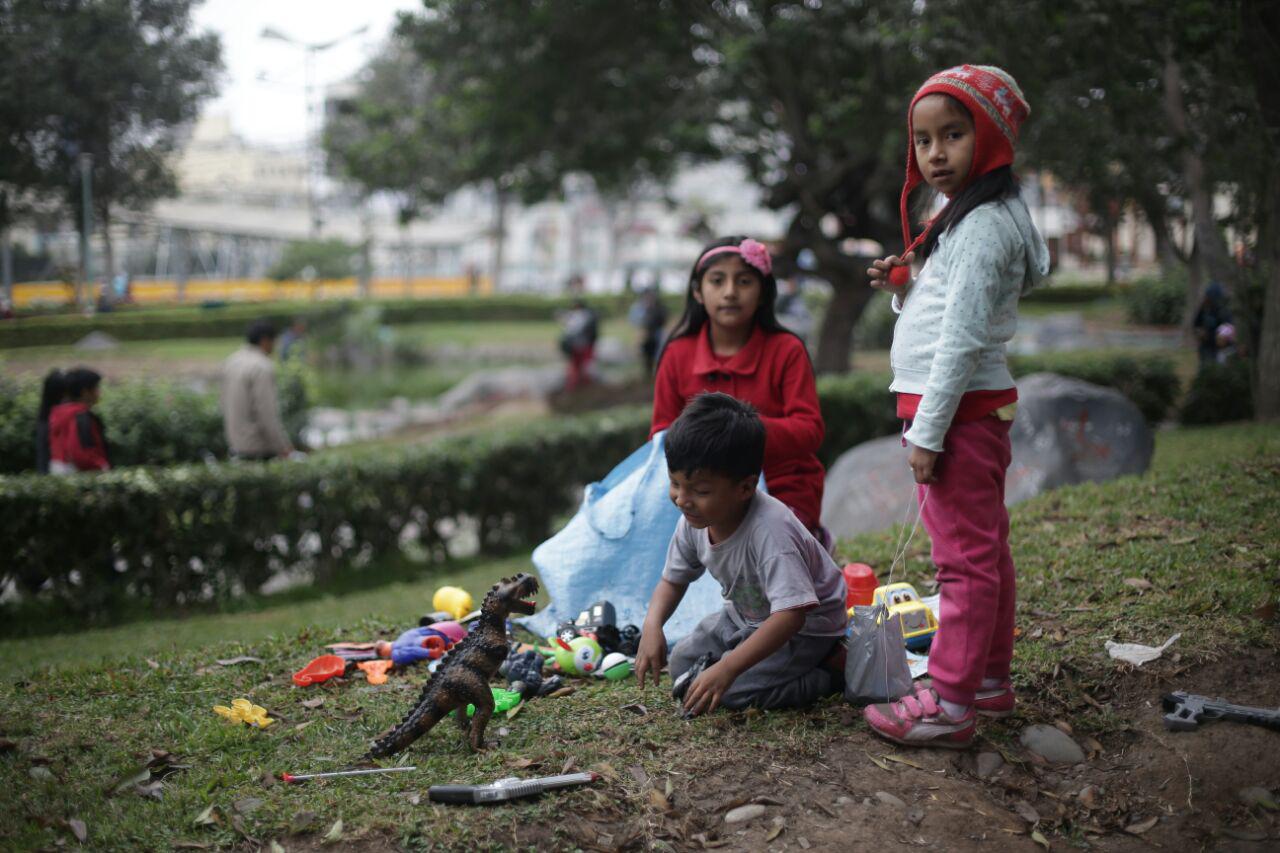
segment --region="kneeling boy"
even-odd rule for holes
[[[763,422],[750,405],[720,392],[696,396],[666,433],[665,449],[670,477],[670,497],[683,514],[670,544],[663,575],[652,595],[635,666],[641,687],[648,672],[656,682],[667,656],[663,628],[691,583],[707,571],[721,584],[725,607],[704,620],[671,651],[670,672],[676,682],[702,658],[706,668],[684,687],[684,710],[691,715],[709,712],[721,705],[730,708],[757,707],[762,709],[804,706],[832,690],[832,673],[821,665],[843,637],[846,624],[844,580],[833,560],[786,505],[755,489],[762,467],[766,437]]]

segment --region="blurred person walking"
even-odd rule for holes
[[[91,410],[100,400],[101,375],[87,367],[73,368],[65,374],[66,401],[53,406],[50,411],[48,428],[50,457],[49,473],[63,475],[86,471],[105,471],[111,468],[105,428],[101,418]]]
[[[224,365],[222,404],[227,442],[233,457],[242,460],[259,461],[288,456],[294,451],[281,417],[276,378],[276,367],[271,357],[277,337],[277,330],[269,321],[259,320],[249,327],[244,345],[227,359]]]
[[[42,390],[35,430],[36,471],[44,475],[50,473],[50,416],[53,409],[66,401],[66,376],[61,369],[55,368],[46,375],[42,384]]]

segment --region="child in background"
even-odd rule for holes
[[[50,472],[56,474],[69,474],[81,471],[104,471],[110,469],[109,453],[102,421],[92,410],[99,400],[101,376],[93,370],[81,367],[68,371],[65,376],[67,401],[52,408],[49,418],[50,453]]]
[[[66,400],[65,376],[62,370],[55,368],[49,372],[43,380],[41,398],[38,411],[35,432],[36,472],[44,474],[50,473],[50,429],[49,424],[50,414],[53,408]]]
[[[829,554],[805,528],[791,510],[775,498],[756,489],[765,452],[766,428],[751,406],[721,392],[698,395],[671,426],[664,439],[672,500],[683,514],[670,544],[662,578],[653,593],[642,632],[635,666],[640,686],[650,673],[655,683],[666,660],[665,624],[682,599],[689,585],[707,571],[722,586],[725,608],[703,619],[671,652],[670,668],[677,696],[690,716],[710,712],[719,706],[772,708],[805,706],[833,689],[833,673],[821,664],[828,658],[838,659],[846,623],[844,579]]]
[[[1011,169],[1018,130],[1030,109],[1012,77],[997,67],[963,65],[935,74],[916,92],[908,112],[909,150],[901,207],[906,253],[877,261],[869,272],[873,285],[891,291],[898,320],[890,355],[899,415],[908,424],[905,433],[923,524],[932,539],[932,556],[941,590],[939,625],[928,660],[931,682],[918,685],[915,695],[865,709],[865,719],[878,734],[901,744],[963,748],[974,738],[975,714],[1006,717],[1015,707],[1010,677],[1014,625],[1015,579],[1008,541],[1009,523],[1004,503],[1005,474],[1011,458],[1009,432],[1018,393],[1006,364],[1005,345],[1016,329],[1018,299],[1049,273],[1049,252],[1032,222]],[[911,190],[922,181],[949,199],[944,208],[913,241],[906,207]],[[925,262],[915,282],[909,283],[909,267],[917,249]]]
[[[692,268],[684,311],[660,355],[655,384],[651,435],[670,426],[694,395],[708,391],[720,391],[751,404],[758,412],[766,431],[764,475],[768,492],[793,510],[804,526],[830,548],[830,538],[819,522],[825,472],[816,455],[825,430],[816,392],[813,369],[802,340],[779,324],[775,311],[777,287],[768,250],[751,238],[731,237],[717,240],[704,249]]]

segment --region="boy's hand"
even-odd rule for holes
[[[719,705],[722,698],[739,674],[722,660],[702,672],[688,688],[683,705],[684,711],[695,716],[714,711]]]
[[[938,453],[912,444],[908,462],[909,466],[912,470],[916,484],[927,484],[936,482],[936,477],[934,473]]]
[[[890,278],[893,269],[899,267],[908,267],[914,260],[915,252],[909,252],[903,257],[892,255],[880,260],[873,261],[872,267],[867,270],[873,288],[894,294],[901,293],[906,290],[906,285],[893,283]]]
[[[642,633],[636,656],[635,671],[639,687],[645,687],[645,673],[652,673],[652,683],[657,686],[661,672],[667,661],[667,649],[665,637],[660,627],[655,630],[646,629]]]

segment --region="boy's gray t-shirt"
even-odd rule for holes
[[[847,622],[845,582],[833,559],[796,517],[791,509],[772,496],[757,491],[741,525],[726,541],[712,545],[707,529],[692,528],[682,516],[670,543],[662,578],[684,586],[696,580],[707,570],[720,585],[729,617],[740,627],[756,628],[774,612],[810,607],[800,633],[811,636],[836,636],[844,634]]]

